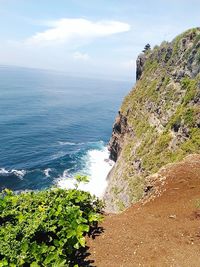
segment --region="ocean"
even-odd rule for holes
[[[98,196],[102,195],[107,183],[106,177],[113,163],[107,160],[109,156],[107,145],[112,132],[112,125],[123,98],[127,94],[131,87],[131,82],[71,77],[63,73],[22,68],[0,66],[0,189],[9,188],[15,191],[28,190],[39,190],[55,186],[63,188],[69,188],[73,186],[73,177],[78,173],[90,176],[90,183],[80,188]]]

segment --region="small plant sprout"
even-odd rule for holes
[[[75,179],[75,184],[74,185],[76,190],[77,190],[80,184],[81,183],[85,183],[85,184],[89,182],[89,177],[85,175],[78,174],[74,177]]]

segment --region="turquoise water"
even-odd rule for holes
[[[129,82],[112,81],[70,77],[61,73],[58,73],[21,68],[9,67],[0,67],[0,189],[7,187],[15,190],[42,189],[58,183],[61,180],[71,176],[78,172],[89,173],[94,172],[93,163],[97,163],[93,157],[99,157],[97,153],[92,153],[92,151],[101,151],[105,154],[105,147],[111,135],[113,121],[124,96],[127,94],[131,86]],[[91,160],[91,164],[87,163]]]

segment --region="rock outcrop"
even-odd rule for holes
[[[110,141],[108,149],[109,149],[110,153],[110,158],[114,161],[116,162],[118,156],[121,151],[121,145],[123,142],[123,137],[126,132],[127,134],[128,129],[127,128],[127,118],[120,113],[120,111],[119,111],[118,115],[115,120],[115,122],[113,126],[112,137]]]
[[[178,161],[189,154],[200,152],[200,28],[196,28],[187,31],[174,39],[171,43],[165,42],[151,50],[146,51],[144,54],[139,55],[137,62],[137,82],[135,86],[129,94],[124,100],[113,127],[113,131],[109,146],[111,154],[111,158],[116,162],[108,177],[108,186],[104,197],[107,205],[107,210],[117,212],[122,210],[143,197],[146,193],[147,187],[145,187],[147,177],[156,172],[163,166],[169,163]]]
[[[136,62],[136,80],[139,80],[143,72],[146,59],[146,57],[145,53],[141,54],[140,54],[137,59]]]

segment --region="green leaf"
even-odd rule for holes
[[[43,243],[40,248],[40,252],[41,254],[45,254],[48,250],[48,246],[47,245]]]
[[[5,188],[7,189],[4,189],[4,193],[10,196],[14,195],[13,194],[13,191],[9,189]]]
[[[66,260],[60,259],[58,259],[53,265],[52,267],[64,267],[69,266],[66,264]]]
[[[0,261],[0,267],[7,266],[8,266],[8,262],[7,259],[4,258],[4,259]]]
[[[2,209],[3,211],[3,208],[7,207],[6,206],[6,201],[4,199],[0,199],[0,206]]]
[[[23,244],[22,242],[21,248],[23,252],[26,252],[28,250],[29,246],[27,241],[26,240]]]
[[[49,264],[50,263],[54,260],[56,260],[57,256],[57,254],[55,253],[50,253],[46,258],[44,262],[44,264]]]
[[[102,221],[102,215],[100,214],[94,213],[90,213],[88,218],[89,222],[98,222]]]
[[[79,242],[82,247],[85,247],[85,242],[86,244],[85,239],[84,237],[80,238],[79,237]]]
[[[77,242],[74,246],[74,248],[78,250],[80,247],[79,242]]]
[[[50,251],[54,251],[55,250],[55,246],[51,246],[49,247]]]
[[[60,245],[59,240],[55,239],[53,242],[56,247],[59,247]]]
[[[24,264],[25,262],[23,258],[20,258],[19,261],[20,266]]]
[[[82,231],[85,232],[89,232],[89,225],[83,224],[82,227]]]
[[[67,237],[68,239],[74,236],[76,236],[76,231],[74,230],[69,230],[67,234]]]
[[[40,267],[40,264],[39,266],[37,262],[32,262],[30,265],[30,267]]]

